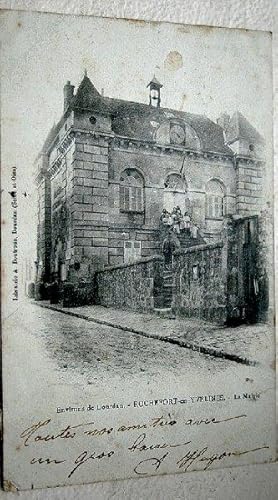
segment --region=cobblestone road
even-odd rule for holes
[[[101,379],[109,374],[114,375],[123,375],[123,369],[126,376],[144,372],[151,376],[157,375],[162,369],[174,373],[181,370],[187,371],[193,369],[197,372],[206,368],[209,363],[211,371],[223,369],[228,365],[225,361],[212,359],[185,349],[156,340],[145,338],[138,335],[103,325],[99,325],[85,320],[65,315],[57,312],[32,306],[33,312],[29,317],[36,326],[34,330],[36,337],[42,341],[42,347],[45,351],[47,356],[56,361],[58,367],[62,370],[73,370],[90,377]],[[40,324],[40,330],[36,329]]]
[[[94,323],[47,309],[28,304],[26,312],[22,317],[21,328],[29,331],[34,357],[40,352],[41,359],[51,362],[54,370],[59,371],[59,379],[65,382],[73,382],[89,384],[102,383],[103,380],[128,379],[142,383],[142,379],[149,380],[159,378],[163,373],[163,378],[180,378],[186,380],[202,377],[209,377],[221,380],[224,372],[235,377],[240,375],[250,377],[250,368],[240,367],[235,363],[224,359],[216,358],[174,345],[111,327]]]
[[[109,326],[116,326],[121,329],[150,337],[172,341],[203,352],[214,356],[218,356],[243,362],[247,360],[252,364],[258,362],[270,366],[274,366],[275,359],[274,346],[274,327],[269,324],[260,323],[252,325],[244,324],[234,328],[215,324],[195,318],[177,318],[161,317],[155,314],[142,314],[137,312],[117,309],[94,305],[70,308],[64,308],[60,305],[51,305],[46,301],[44,302],[36,302],[37,305],[58,310],[63,313],[75,316]]]

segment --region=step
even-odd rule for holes
[[[166,307],[162,308],[154,308],[154,313],[161,317],[170,317],[172,316],[172,312],[171,307]]]
[[[170,306],[172,303],[173,297],[171,296],[167,296],[169,297],[164,296],[163,301],[163,305],[166,306]]]
[[[163,286],[163,290],[170,291],[172,292],[173,286],[173,284],[172,283],[166,284],[164,282]]]
[[[172,301],[172,297],[168,297],[170,298],[164,298],[164,302],[163,303],[164,307],[171,307]]]
[[[163,286],[163,288],[172,289],[173,287],[173,283],[172,282],[170,283],[165,283],[164,281]]]

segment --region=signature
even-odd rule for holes
[[[151,443],[147,442],[147,434],[142,432],[128,448],[129,452],[145,452],[163,449],[167,449],[167,452],[162,456],[155,456],[142,460],[135,466],[134,471],[136,474],[141,475],[149,474],[158,470],[167,457],[171,458],[170,452],[172,448],[186,447],[192,444],[192,440],[177,443],[167,442],[159,442]],[[209,450],[209,446],[203,447],[187,451],[176,463],[178,470],[182,470],[184,472],[188,471],[193,464],[200,463],[204,465],[203,470],[207,470],[214,462],[223,460],[230,457],[244,455],[268,448],[270,446],[264,446],[242,451],[229,451],[225,450],[218,453],[213,453]]]
[[[201,463],[203,466],[200,470],[208,470],[211,465],[216,461],[220,461],[233,456],[240,456],[266,449],[269,449],[269,446],[264,446],[242,451],[222,451],[219,453],[212,453],[207,446],[200,449],[190,450],[181,458],[177,462],[176,460],[177,471],[187,472],[193,464],[196,465]],[[150,458],[142,460],[134,467],[134,472],[138,475],[149,475],[158,471],[167,457],[170,459],[172,458],[168,450],[163,456],[155,457],[154,456]],[[187,446],[187,443],[183,444]]]
[[[216,461],[220,461],[226,458],[234,456],[239,456],[259,451],[265,449],[269,449],[269,446],[264,446],[242,451],[223,451],[220,453],[214,453],[210,454],[208,445],[200,450],[198,449],[188,451],[181,459],[177,461],[178,469],[182,469],[185,473],[190,468],[193,463],[198,462],[205,462],[204,470],[208,470],[212,463]]]

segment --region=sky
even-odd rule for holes
[[[206,115],[214,120],[224,111],[231,113],[239,109],[261,133],[265,134],[270,111],[270,36],[263,32],[209,28],[200,28],[164,23],[149,23],[78,16],[74,17],[41,13],[15,12],[7,16],[8,23],[4,23],[2,86],[3,97],[2,110],[4,118],[8,115],[13,133],[19,140],[13,153],[22,159],[28,147],[28,161],[34,158],[50,128],[61,116],[63,108],[63,86],[68,79],[78,87],[86,68],[91,80],[99,91],[103,88],[106,96],[148,103],[148,90],[146,86],[154,73],[163,85],[161,106]]]
[[[21,192],[31,192],[33,188],[32,181],[33,164],[51,126],[60,119],[63,109],[63,87],[68,79],[77,87],[81,81],[86,68],[89,78],[100,92],[103,87],[105,96],[148,103],[148,91],[146,87],[154,73],[163,85],[161,92],[161,106],[205,115],[214,120],[223,112],[233,113],[237,110],[241,111],[263,136],[270,138],[272,134],[271,36],[265,32],[189,26],[166,23],[150,23],[79,16],[75,17],[41,13],[21,12],[2,12],[0,17],[1,49],[1,67],[2,159],[4,167],[3,176],[9,185],[9,173],[13,165],[17,167]],[[21,200],[20,224],[27,228],[22,237],[26,238],[33,249],[35,238],[35,220],[33,224],[35,209],[35,196]]]

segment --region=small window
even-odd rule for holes
[[[124,244],[124,263],[130,263],[135,261],[141,258],[141,242],[129,241],[125,241]]]
[[[126,169],[123,173],[120,179],[120,210],[127,212],[143,212],[144,208],[144,187],[142,175],[134,169]]]

